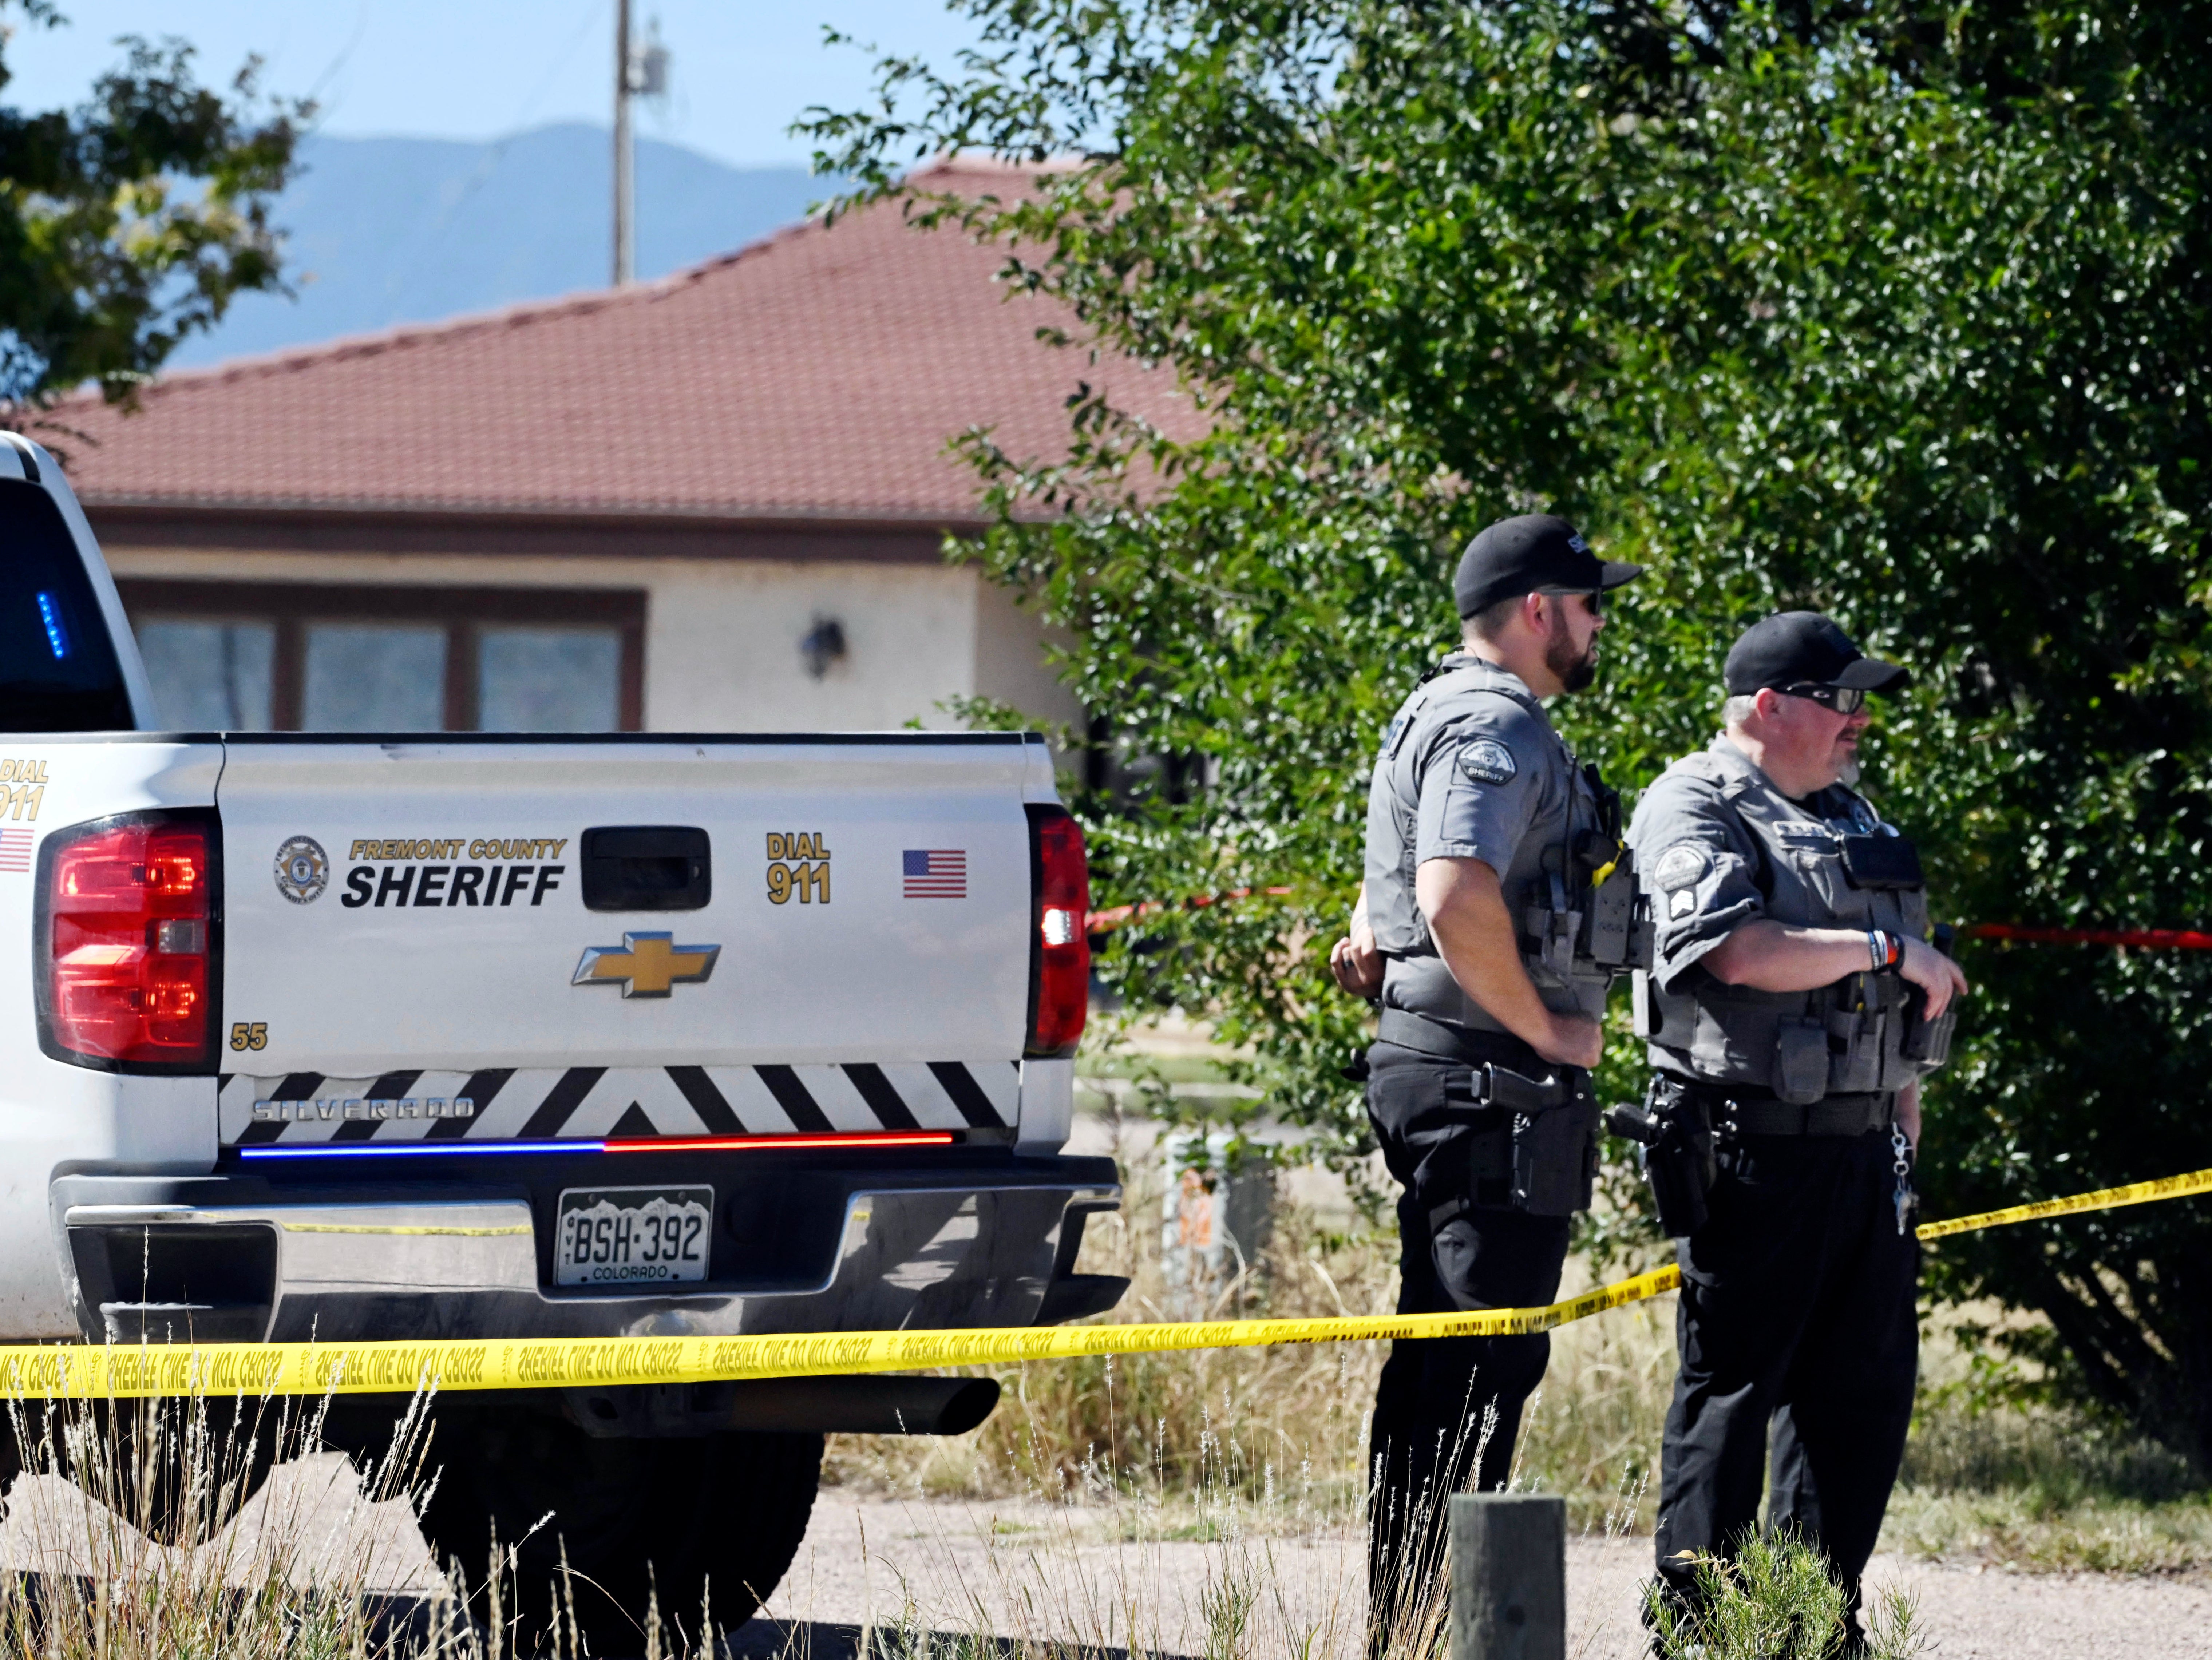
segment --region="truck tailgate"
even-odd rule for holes
[[[830,739],[232,739],[216,796],[223,828],[223,1141],[760,1132],[1012,1122],[1027,1013],[1031,896],[1025,786],[1034,787],[1041,750],[1011,735]],[[669,865],[670,847],[702,849],[705,871]],[[594,831],[692,832],[641,840]]]

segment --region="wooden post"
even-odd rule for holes
[[[1454,1496],[1449,1509],[1449,1660],[1565,1660],[1565,1500],[1557,1495],[1486,1493]]]

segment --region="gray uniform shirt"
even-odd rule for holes
[[[1771,993],[1723,983],[1698,967],[1702,959],[1744,922],[1765,917],[1794,926],[1879,929],[1922,939],[1928,935],[1926,898],[1919,886],[1863,886],[1845,859],[1846,838],[1896,836],[1862,796],[1838,785],[1798,801],[1784,796],[1725,735],[1704,751],[1677,762],[1642,795],[1628,833],[1656,925],[1652,971],[1637,997],[1638,1032],[1650,1039],[1651,1064],[1680,1076],[1760,1085],[1789,1100],[1811,1101],[1826,1094],[1895,1091],[1922,1070],[1904,1057],[1905,985],[1896,971],[1855,973],[1811,992]]]
[[[1508,1030],[1464,993],[1437,952],[1413,895],[1414,873],[1420,863],[1437,857],[1479,859],[1498,873],[1508,912],[1522,925],[1523,963],[1545,1006],[1559,1013],[1601,1014],[1611,976],[1565,950],[1545,949],[1543,917],[1578,903],[1572,849],[1577,832],[1597,827],[1597,797],[1540,704],[1517,676],[1468,654],[1454,654],[1409,697],[1392,722],[1376,763],[1370,799],[1365,864],[1367,910],[1386,962],[1382,1002],[1451,1025],[1492,1034]]]

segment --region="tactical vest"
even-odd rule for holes
[[[1633,990],[1637,1035],[1648,1039],[1652,1065],[1680,1076],[1765,1087],[1784,1102],[1808,1103],[1830,1094],[1894,1091],[1926,1069],[1905,1056],[1907,982],[1893,970],[1859,972],[1808,992],[1776,993],[1725,984],[1711,975],[1686,973],[1664,993],[1639,969]],[[1853,826],[1845,832],[1783,795],[1747,760],[1709,750],[1678,761],[1669,770],[1697,776],[1720,787],[1726,805],[1756,843],[1759,866],[1754,875],[1768,918],[1790,926],[1882,930],[1924,939],[1929,933],[1926,901],[1913,845],[1881,821],[1866,800],[1851,793]]]
[[[1632,860],[1621,842],[1619,794],[1604,785],[1595,767],[1581,765],[1549,723],[1541,705],[1516,678],[1470,654],[1454,653],[1431,672],[1394,718],[1378,756],[1370,799],[1365,861],[1365,892],[1369,919],[1386,961],[1383,1002],[1450,1025],[1496,1034],[1508,1030],[1463,993],[1442,960],[1415,897],[1417,818],[1424,778],[1431,763],[1449,764],[1456,749],[1447,731],[1495,712],[1495,699],[1506,699],[1532,714],[1543,736],[1538,754],[1515,756],[1520,764],[1546,770],[1544,806],[1499,881],[1508,912],[1521,920],[1521,959],[1542,1002],[1555,1013],[1601,1017],[1611,982],[1634,962],[1649,960],[1650,930],[1640,916]]]

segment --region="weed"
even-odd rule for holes
[[[1899,1592],[1886,1595],[1868,1619],[1863,1648],[1853,1651],[1844,1596],[1818,1553],[1796,1540],[1753,1539],[1732,1561],[1709,1560],[1698,1566],[1693,1609],[1655,1595],[1650,1603],[1651,1626],[1663,1660],[1839,1660],[1849,1652],[1870,1660],[1909,1660],[1925,1646],[1915,1628],[1912,1600]]]

